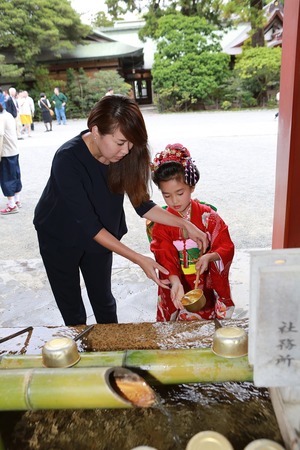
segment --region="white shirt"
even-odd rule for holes
[[[15,120],[11,114],[5,110],[0,114],[0,157],[5,157],[14,156],[19,154],[16,128],[16,124]]]

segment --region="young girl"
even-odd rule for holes
[[[173,144],[166,147],[164,151],[157,154],[152,165],[153,175],[153,180],[160,190],[167,205],[167,211],[190,221],[200,229],[207,233],[210,245],[206,253],[201,253],[195,242],[187,237],[182,229],[156,223],[154,225],[148,224],[148,230],[151,235],[151,243],[150,247],[155,256],[156,261],[169,271],[170,290],[158,288],[157,321],[171,321],[177,318],[183,320],[223,318],[230,318],[234,309],[234,304],[231,298],[230,288],[228,278],[230,266],[234,255],[234,247],[229,234],[227,225],[210,205],[191,199],[192,194],[200,177],[199,172],[191,158],[189,151],[180,144]],[[206,305],[198,313],[191,313],[184,309],[181,300],[185,293],[195,288],[196,270],[200,270],[200,281],[198,287],[203,290],[206,300]]]

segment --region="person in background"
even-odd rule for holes
[[[20,120],[19,107],[17,97],[17,92],[15,88],[11,87],[8,92],[9,92],[9,95],[6,100],[6,110],[14,117],[17,135],[17,139],[21,140],[25,139],[21,136],[21,124]]]
[[[45,131],[47,132],[52,131],[52,117],[50,113],[51,105],[48,99],[47,98],[45,93],[40,93],[40,98],[38,102],[38,105],[41,109],[43,121],[46,129]]]
[[[32,132],[31,126],[35,108],[34,107],[34,103],[31,97],[30,98],[27,91],[23,91],[19,93],[18,99],[18,103],[21,123],[23,127],[23,132],[27,131],[28,137],[31,137],[31,130]]]
[[[30,105],[32,113],[32,122],[30,126],[31,127],[31,131],[34,131],[34,122],[35,106],[34,101],[32,97],[30,96],[29,95],[27,91],[24,92],[27,92],[29,103],[30,101]]]
[[[139,265],[147,276],[163,288],[168,289],[163,278],[168,275],[168,271],[153,259],[139,253],[120,242],[127,229],[123,204],[126,193],[138,215],[153,221],[185,229],[187,234],[202,248],[207,249],[207,235],[189,221],[165,211],[150,200],[149,190],[150,174],[150,157],[147,132],[142,114],[136,102],[122,95],[103,96],[91,110],[87,122],[88,128],[61,146],[56,153],[53,160],[50,177],[35,209],[34,223],[38,236],[40,251],[51,287],[59,309],[66,325],[74,325],[85,324],[87,317],[81,294],[80,275],[81,271],[97,323],[117,323],[116,301],[111,290],[111,277],[113,252],[118,254]],[[162,280],[157,276],[157,271],[163,272]]]
[[[1,87],[0,89],[0,104],[2,105],[3,109],[6,109],[5,96],[3,91]]]
[[[192,195],[199,180],[200,174],[187,149],[181,143],[167,145],[164,151],[157,154],[152,165],[153,172],[152,179],[160,190],[167,205],[167,211],[176,217],[180,217],[192,223],[208,235],[209,243],[209,250],[205,253],[201,251],[191,237],[187,237],[180,227],[172,227],[168,225],[156,223],[148,223],[148,229],[151,250],[154,254],[157,262],[168,270],[168,276],[171,287],[170,291],[163,289],[159,285],[158,294],[157,321],[208,319],[217,318],[221,319],[230,318],[234,310],[228,278],[230,266],[234,255],[234,245],[230,237],[227,226],[212,206],[192,199]],[[200,270],[199,288],[203,290],[206,300],[206,305],[197,313],[188,312],[182,304],[181,300],[185,293],[195,288],[196,271]]]
[[[62,122],[65,126],[66,124],[66,116],[65,109],[67,101],[67,98],[65,94],[61,93],[58,87],[54,87],[54,93],[51,98],[51,100],[54,105],[55,109],[55,113],[58,124],[59,126]]]
[[[109,96],[114,94],[114,91],[112,87],[109,87],[107,90],[106,94],[105,95],[105,96]]]
[[[1,103],[0,105],[0,183],[4,196],[6,196],[8,201],[6,208],[0,210],[1,215],[6,215],[18,213],[21,206],[20,199],[20,193],[22,189],[21,176],[19,162],[19,154],[17,146],[17,136],[14,117],[4,109]]]

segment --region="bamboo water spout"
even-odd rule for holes
[[[146,380],[148,375],[159,383],[166,384],[199,383],[207,383],[233,381],[253,381],[253,371],[251,366],[249,365],[247,356],[231,359],[221,357],[214,354],[210,348],[200,348],[198,349],[149,350],[131,350],[123,351],[82,353],[80,361],[72,370],[77,370],[81,368],[124,366],[129,369],[138,369],[143,372],[143,376]],[[8,355],[2,357],[0,363],[0,369],[43,368],[42,356],[19,355]],[[5,370],[0,370],[0,385],[2,376]],[[67,373],[71,369],[66,369]]]
[[[133,406],[140,406],[147,407],[152,405],[157,401],[154,392],[141,377],[128,369],[120,368],[96,368],[91,367],[87,368],[52,369],[47,368],[41,369],[24,369],[0,370],[0,410],[4,411],[13,410],[74,409],[113,408],[129,408]]]

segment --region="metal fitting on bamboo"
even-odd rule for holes
[[[51,369],[47,368],[41,369],[28,369],[0,370],[0,410],[25,410],[48,409],[73,409],[114,408],[129,408],[133,406],[141,406],[146,407],[151,406],[157,401],[154,392],[141,377],[130,370],[121,367],[111,368],[96,368],[91,367],[85,368]]]
[[[247,356],[237,358],[229,359],[215,355],[210,348],[201,348],[199,349],[146,350],[131,350],[115,352],[102,352],[82,353],[80,360],[73,370],[84,367],[94,367],[113,366],[122,366],[131,369],[138,369],[143,371],[143,377],[147,378],[147,375],[151,375],[151,379],[163,384],[200,383],[200,382],[207,383],[233,381],[243,382],[244,381],[253,381],[253,368],[249,365]],[[2,357],[0,364],[0,369],[5,369],[37,367],[43,367],[41,356],[19,355],[8,355]]]

